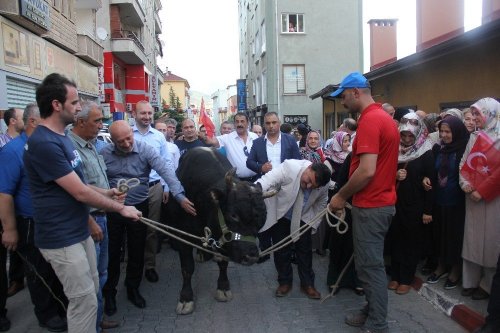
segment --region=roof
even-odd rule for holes
[[[328,85],[319,91],[309,96],[313,100],[319,97],[321,97],[324,99],[335,99],[329,95],[339,87],[339,84],[331,84],[329,85]]]
[[[474,29],[455,37],[433,46],[373,70],[364,74],[367,79],[371,80],[376,79],[416,66],[420,65],[433,60],[439,58],[458,52],[464,49],[474,47],[492,41],[500,39],[500,18],[491,22],[486,23]]]
[[[187,80],[181,77],[174,74],[169,71],[165,74],[164,75],[164,79],[167,81],[187,81]]]

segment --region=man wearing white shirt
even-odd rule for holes
[[[256,173],[246,167],[247,158],[252,148],[253,141],[259,137],[254,133],[249,131],[248,128],[249,121],[248,116],[244,113],[237,113],[234,117],[234,122],[236,127],[236,131],[213,138],[207,138],[205,142],[208,144],[218,148],[222,146],[226,148],[227,157],[232,166],[236,168],[236,176],[242,180],[252,182],[256,180]]]

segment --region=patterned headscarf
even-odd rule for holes
[[[479,110],[483,117],[485,121],[484,132],[485,132],[492,137],[499,138],[500,134],[500,103],[494,99],[489,97],[487,97],[479,100],[470,106]]]
[[[405,132],[409,132],[415,137],[415,141],[413,145],[409,146],[404,146],[401,140],[400,145],[398,160],[398,163],[404,163],[409,162],[416,159],[421,156],[427,151],[432,149],[432,144],[430,140],[428,140],[428,131],[426,127],[423,123],[419,116],[415,113],[408,113],[402,117],[400,122],[399,129],[399,133]]]
[[[314,163],[316,162],[323,163],[325,160],[325,156],[321,147],[321,136],[319,132],[314,130],[311,130],[307,135],[305,147],[300,148],[300,154],[302,158],[303,159],[308,160]],[[317,148],[311,148],[308,144],[310,136],[312,133],[316,133],[319,137],[318,146]]]
[[[325,149],[325,155],[336,163],[343,164],[346,158],[350,151],[345,151],[342,149],[343,141],[346,136],[351,136],[347,132],[339,131],[335,133],[335,135],[332,140]]]

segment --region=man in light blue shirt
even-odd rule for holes
[[[164,158],[158,154],[155,148],[142,141],[135,141],[132,129],[126,121],[120,120],[113,123],[110,128],[111,138],[114,144],[103,148],[101,152],[107,167],[106,171],[110,187],[116,187],[121,179],[129,180],[136,177],[139,181],[139,185],[129,188],[125,201],[126,205],[132,205],[142,212],[144,216],[148,216],[148,197],[150,176],[151,170],[156,170],[161,177],[168,183],[170,190],[183,209],[190,214],[196,215],[193,203],[184,196],[184,189],[175,174],[173,167],[169,167]],[[134,223],[129,219],[123,218],[116,214],[110,213],[108,216],[109,254],[108,279],[103,289],[103,293],[105,300],[105,313],[112,316],[116,311],[116,288],[120,275],[120,249],[125,229],[127,233],[128,258],[125,281],[128,299],[139,308],[144,308],[147,304],[138,289],[141,283],[144,266],[144,252],[147,226],[141,223]]]
[[[163,157],[168,168],[175,171],[174,166],[169,154],[166,140],[164,134],[152,127],[154,110],[149,102],[143,100],[136,103],[136,109],[133,113],[135,124],[132,128],[135,141],[144,142],[153,147],[158,154]],[[149,218],[160,223],[161,211],[161,204],[167,202],[169,198],[169,189],[167,184],[161,178],[155,170],[152,170],[149,176],[149,192],[148,196],[149,202]],[[155,269],[156,263],[156,255],[158,244],[158,239],[156,230],[149,228],[147,229],[146,244],[144,255],[145,278],[150,282],[157,282],[159,277]]]

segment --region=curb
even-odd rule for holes
[[[484,324],[485,320],[484,316],[469,308],[468,306],[446,296],[444,294],[428,288],[421,278],[415,276],[414,281],[411,286],[423,297],[425,298],[437,308],[450,317],[468,331],[471,332],[480,327]]]

